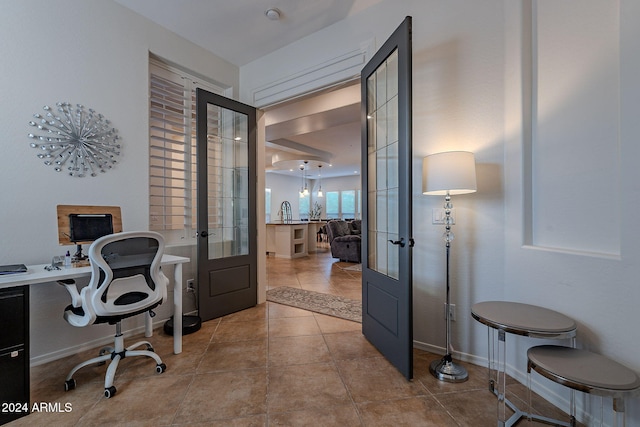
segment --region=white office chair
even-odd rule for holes
[[[115,346],[101,349],[99,356],[81,363],[72,369],[65,381],[65,391],[76,388],[76,382],[73,378],[74,373],[84,367],[95,363],[103,364],[110,360],[105,379],[105,397],[109,398],[115,395],[116,389],[113,385],[116,370],[121,359],[132,356],[145,356],[153,358],[156,362],[156,372],[161,373],[166,370],[166,366],[148,341],[141,341],[125,348],[121,328],[121,319],[148,312],[154,317],[153,309],[166,299],[168,278],[161,272],[160,264],[164,248],[164,240],[160,234],[147,231],[125,232],[108,235],[97,240],[89,247],[89,258],[91,263],[92,275],[89,284],[78,292],[74,280],[62,280],[58,282],[67,288],[73,301],[64,311],[64,317],[72,326],[83,327],[96,323],[116,324]],[[148,350],[133,350],[145,344]]]

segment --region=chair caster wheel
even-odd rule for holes
[[[116,393],[116,388],[113,386],[112,386],[108,388],[105,388],[104,395],[106,398],[110,398],[114,396]]]
[[[156,372],[159,374],[164,373],[162,372],[166,371],[166,365],[163,363],[156,365]]]
[[[147,351],[154,352],[155,352],[154,348],[152,347],[154,346],[148,345],[147,346]]]
[[[69,391],[75,389],[76,387],[76,383],[75,379],[71,379],[66,381],[65,382],[64,387],[65,391]]]

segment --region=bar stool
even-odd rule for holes
[[[625,427],[624,406],[624,395],[640,390],[640,377],[632,370],[604,356],[581,349],[550,345],[543,345],[530,348],[527,353],[528,361],[527,369],[528,375],[529,405],[529,414],[531,414],[531,369],[554,382],[579,391],[600,396],[609,396],[613,397],[614,425],[617,426],[618,413],[622,414],[622,426]],[[576,426],[575,413],[575,403],[572,398],[570,420],[571,426]],[[603,416],[601,406],[601,426]]]

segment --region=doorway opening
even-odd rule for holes
[[[313,286],[325,282],[325,291],[334,292],[347,291],[326,285],[326,281],[331,279],[332,265],[340,272],[350,265],[332,257],[324,225],[328,219],[361,219],[363,210],[361,192],[361,160],[360,83],[356,80],[306,96],[265,108],[265,206],[267,229],[267,253],[259,255],[267,257],[267,289],[275,284],[274,276],[279,276],[271,267],[289,263],[288,258],[278,258],[297,255],[292,249],[288,254],[276,254],[269,228],[287,221],[282,207],[285,202],[291,207],[290,221],[309,224],[306,248],[302,251],[307,259],[298,261],[296,271],[290,278],[280,278],[279,283],[293,281],[294,276],[314,276],[303,280]],[[356,291],[347,292],[361,299],[361,287],[359,283]],[[349,280],[360,280],[359,276],[344,276]],[[301,194],[306,187],[309,193]],[[322,280],[318,273],[325,275]]]

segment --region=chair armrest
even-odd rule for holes
[[[348,235],[336,237],[333,241],[338,242],[360,242],[361,240],[361,235],[357,234],[359,235]]]
[[[64,279],[62,280],[58,280],[57,283],[65,287],[69,293],[71,297],[72,301],[72,307],[79,307],[82,305],[80,295],[77,289],[75,279]]]

